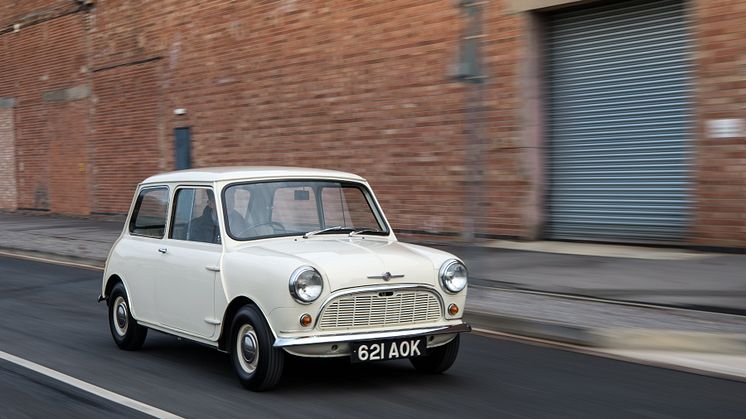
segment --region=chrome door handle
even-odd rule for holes
[[[215,272],[219,272],[220,271],[220,267],[216,266],[206,266],[205,268],[209,271]]]
[[[165,254],[167,252],[167,248],[159,248],[158,251],[159,252],[163,254]]]

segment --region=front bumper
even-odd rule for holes
[[[276,339],[273,346],[280,348],[289,348],[298,346],[348,343],[358,341],[370,341],[392,339],[407,337],[413,337],[460,333],[471,331],[471,326],[465,323],[458,324],[438,326],[423,328],[376,332],[337,334],[326,336],[312,336],[281,338]]]

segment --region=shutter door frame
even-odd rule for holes
[[[693,61],[690,27],[684,1],[669,0],[649,1],[637,0],[593,5],[554,12],[548,16],[546,63],[548,86],[547,132],[548,216],[546,234],[550,239],[594,241],[678,243],[688,236],[693,213],[692,190],[692,170],[694,127],[694,92],[692,86]]]

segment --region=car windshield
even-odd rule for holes
[[[307,238],[317,234],[358,234],[388,235],[388,231],[382,217],[369,192],[363,185],[351,182],[309,180],[305,181],[275,181],[234,184],[225,188],[223,192],[223,208],[229,236],[236,240],[249,240],[267,237],[302,235]]]

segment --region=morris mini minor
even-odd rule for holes
[[[149,328],[195,341],[228,353],[241,385],[252,390],[266,390],[278,384],[287,354],[303,357],[348,357],[352,363],[408,358],[416,370],[435,374],[449,369],[458,355],[460,333],[471,329],[461,320],[467,292],[467,269],[458,258],[439,250],[398,242],[366,180],[353,174],[327,170],[272,167],[233,167],[179,171],[151,176],[137,187],[123,231],[111,249],[105,268],[99,301],[107,301],[110,330],[116,344],[127,351],[142,347]]]

